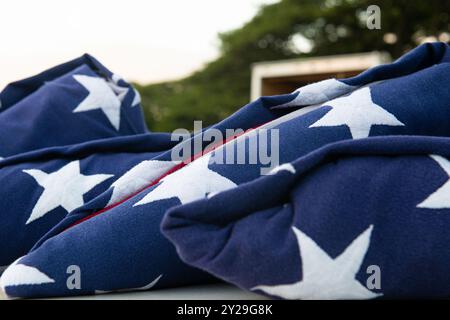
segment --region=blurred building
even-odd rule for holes
[[[379,52],[350,54],[327,56],[274,61],[255,63],[252,67],[251,90],[251,99],[254,100],[261,96],[289,93],[301,86],[314,82],[330,78],[343,78],[353,76],[371,67],[392,61],[388,53]]]

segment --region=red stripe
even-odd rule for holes
[[[236,135],[229,137],[223,141],[196,154],[190,158],[188,162],[184,161],[176,165],[145,187],[138,191],[132,194],[120,201],[106,207],[83,218],[75,222],[65,229],[64,231],[69,229],[79,224],[103,213],[118,206],[136,195],[160,182],[162,179],[176,171],[177,171],[198,158],[213,151],[219,147],[237,138],[242,135],[247,133],[260,127],[260,126],[248,129],[245,131]]]

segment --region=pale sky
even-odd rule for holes
[[[277,2],[276,0],[90,0],[13,0],[15,1],[0,1],[0,91],[7,83],[33,75],[50,67],[79,56],[86,52],[92,54],[110,69],[127,79],[144,83],[180,78],[199,68],[206,62],[217,56],[218,50],[217,33],[229,30],[240,26],[254,15],[261,4]]]

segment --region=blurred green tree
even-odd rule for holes
[[[206,124],[211,124],[222,119],[249,101],[251,64],[257,62],[306,56],[364,52],[376,50],[389,52],[394,59],[414,47],[424,40],[435,39],[448,42],[450,26],[450,1],[430,0],[426,1],[412,0],[282,0],[276,3],[262,6],[256,16],[241,28],[220,34],[220,55],[216,60],[209,63],[201,70],[182,80],[136,87],[141,93],[145,115],[149,128],[153,131],[171,131],[177,127],[192,128],[193,121],[201,119]],[[368,30],[365,14],[368,6],[375,4],[381,8],[381,29]]]

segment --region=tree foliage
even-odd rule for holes
[[[429,0],[427,1],[411,0],[282,0],[273,4],[262,6],[256,16],[241,28],[220,34],[220,55],[216,60],[209,63],[201,70],[182,80],[136,87],[141,93],[145,115],[150,129],[154,131],[170,131],[176,128],[191,128],[194,120],[203,120],[207,125],[222,119],[249,101],[251,65],[256,62],[316,55],[324,55],[374,51],[388,51],[394,59],[414,47],[427,36],[446,38],[450,29],[450,1]],[[369,30],[366,25],[364,14],[368,6],[377,4],[381,9],[381,30]],[[299,52],[294,43],[299,37],[311,44],[310,52]],[[390,41],[386,40],[386,35],[390,35]]]

